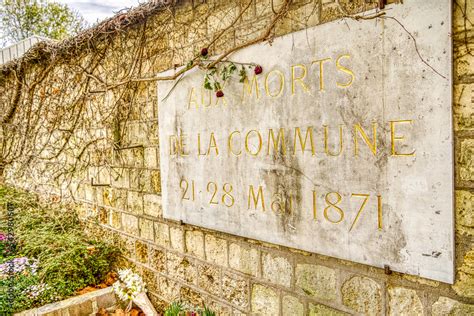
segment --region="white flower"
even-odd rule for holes
[[[119,276],[119,280],[114,283],[113,286],[114,291],[121,300],[125,301],[134,300],[141,292],[146,292],[145,285],[146,285],[143,281],[141,277],[130,269],[124,269],[118,271]]]
[[[22,293],[28,296],[33,299],[37,297],[43,293],[46,290],[50,289],[49,285],[48,285],[44,283],[39,283],[41,284],[33,285],[32,285],[25,289]]]

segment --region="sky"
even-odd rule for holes
[[[114,15],[118,11],[125,8],[135,7],[146,0],[55,0],[55,2],[66,4],[71,8],[79,12],[91,25],[98,21],[97,20],[101,21],[105,19]]]

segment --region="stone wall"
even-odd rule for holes
[[[96,315],[102,310],[113,311],[118,308],[117,299],[111,286],[106,288],[91,292],[67,299],[59,302],[47,304],[43,306],[25,311],[14,315],[18,316],[67,315]]]
[[[456,282],[452,285],[397,273],[386,273],[381,269],[221,233],[166,220],[162,217],[157,122],[157,94],[155,81],[123,86],[85,101],[89,110],[126,103],[128,110],[126,118],[120,117],[119,124],[122,135],[119,148],[104,152],[114,158],[112,164],[93,163],[75,173],[74,180],[66,185],[81,205],[81,216],[90,223],[90,231],[122,246],[129,264],[141,272],[147,283],[152,301],[159,307],[178,299],[213,308],[220,314],[303,315],[383,314],[396,315],[474,314],[474,281],[474,196],[474,126],[473,122],[474,74],[473,42],[474,0],[458,0],[453,3],[454,68],[454,118],[456,193]],[[132,62],[137,42],[144,39],[145,43],[140,75],[146,76],[184,64],[215,34],[227,27],[247,1],[210,0],[206,1],[179,1],[173,9],[158,12],[143,25],[129,27],[126,32],[117,34],[109,44],[114,48],[100,62],[99,74],[106,74],[111,81],[125,71],[122,66]],[[340,18],[342,14],[333,0],[294,0],[287,17],[276,26],[275,35],[281,35]],[[216,45],[215,54],[256,37],[262,32],[272,17],[271,0],[254,0],[250,8]],[[66,186],[50,180],[50,163],[37,166],[37,172],[18,177],[13,174],[14,165],[9,167],[8,182],[44,193],[62,193]],[[373,8],[377,5],[364,0],[349,1],[338,1],[351,14]],[[111,144],[115,137],[112,125],[92,124],[95,132],[103,132]],[[11,78],[2,82],[4,94],[15,79]],[[39,63],[28,71],[39,72],[48,65]],[[68,66],[61,63],[54,71],[62,73]],[[92,121],[100,115],[85,111]],[[89,57],[87,53],[79,58],[83,61]],[[83,77],[77,86],[86,84]],[[164,32],[163,25],[167,25],[169,32]],[[274,1],[277,6],[283,1]]]

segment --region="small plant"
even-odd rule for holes
[[[197,308],[191,307],[184,303],[177,301],[179,302],[174,302],[170,304],[166,310],[164,312],[164,316],[216,316],[216,313],[209,309],[208,307],[204,306],[204,308]]]
[[[165,311],[164,314],[164,316],[178,316],[185,311],[185,309],[184,305],[180,302],[172,302]]]
[[[208,308],[208,307],[205,306],[205,307],[201,315],[204,316],[216,316],[216,313]]]

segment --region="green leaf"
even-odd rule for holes
[[[208,308],[206,305],[204,308],[203,314],[202,312],[202,316],[216,316],[216,313]]]
[[[212,90],[211,82],[210,81],[208,76],[206,76],[204,82],[204,88],[208,90]]]
[[[247,77],[247,74],[245,69],[242,65],[241,71],[240,69],[239,74],[240,79],[239,82],[242,83],[244,82]]]
[[[211,68],[208,74],[211,76],[214,76],[216,73],[217,72],[217,68],[213,67],[214,68]]]
[[[221,71],[221,77],[224,82],[227,78],[227,71],[228,71],[226,66],[224,66]]]
[[[164,316],[179,316],[180,314],[180,313],[184,312],[184,306],[179,302],[174,302],[168,306],[164,313]]]

